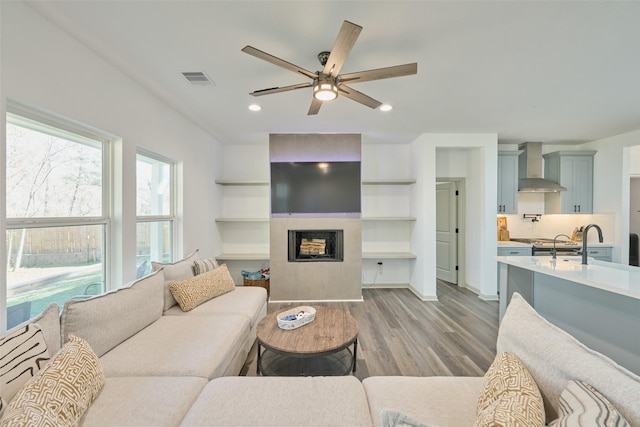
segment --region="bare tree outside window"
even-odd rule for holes
[[[63,303],[68,293],[90,291],[94,292],[103,290],[103,263],[105,223],[103,208],[103,143],[48,126],[8,115],[6,130],[6,149],[7,265],[7,288],[9,315],[13,306],[35,302],[30,315],[38,313],[38,309],[52,301]]]

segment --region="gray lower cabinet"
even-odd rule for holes
[[[589,257],[599,260],[603,261],[612,262],[612,247],[597,247],[595,248],[588,248],[587,253]]]
[[[498,256],[532,256],[532,247],[499,247],[497,252]]]

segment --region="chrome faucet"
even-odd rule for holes
[[[595,224],[588,224],[583,230],[582,236],[583,240],[582,247],[582,264],[587,266],[587,255],[588,251],[587,249],[588,231],[593,227],[597,228],[599,241],[601,244],[603,241],[603,237],[601,228]]]
[[[568,240],[572,240],[571,239],[568,235],[564,234],[559,234],[555,236],[553,240],[552,259],[556,260],[556,252],[557,254],[556,246],[556,242],[557,238],[563,236],[567,238]]]

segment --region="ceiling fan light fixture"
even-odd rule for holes
[[[392,110],[393,108],[394,107],[389,104],[383,104],[379,107],[380,111],[387,112]]]
[[[338,89],[336,84],[329,78],[320,78],[313,88],[315,98],[321,101],[330,101],[336,99],[338,95]]]

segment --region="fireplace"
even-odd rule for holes
[[[344,243],[343,230],[288,230],[288,262],[342,262],[344,259]]]

